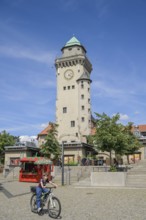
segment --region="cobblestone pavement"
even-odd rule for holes
[[[92,188],[90,187],[60,186],[54,190],[54,194],[60,199],[62,207],[62,213],[61,211],[62,220],[93,220],[91,219],[100,220],[146,220],[146,189],[138,189],[116,188]],[[30,199],[31,195],[30,190],[30,186],[37,185],[30,183],[24,183],[16,181],[7,181],[1,178],[0,181],[0,220],[37,220],[41,220],[52,219],[46,214],[40,216],[30,211]]]

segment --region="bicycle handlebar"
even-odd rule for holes
[[[46,188],[53,189],[54,188],[58,188],[54,186],[46,186]]]

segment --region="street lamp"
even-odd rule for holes
[[[62,187],[64,184],[64,144],[62,140]]]

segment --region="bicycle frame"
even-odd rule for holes
[[[45,205],[47,201],[50,201],[51,206],[54,207],[55,207],[55,203],[54,205],[53,202],[52,198],[54,195],[52,191],[52,188],[50,188],[50,190],[49,194],[48,194],[46,199],[44,199],[45,197],[44,196],[44,192],[42,196],[42,201]]]
[[[55,203],[53,202],[52,197],[55,195],[51,192],[50,191],[48,202],[50,199],[50,203],[53,208],[55,207]]]

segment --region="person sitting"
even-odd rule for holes
[[[113,163],[114,161],[114,166],[117,168],[119,164],[117,160],[116,159],[115,157],[114,159]]]
[[[41,210],[41,206],[40,208],[41,203],[40,205],[41,197],[42,193],[48,193],[49,191],[50,190],[46,188],[46,184],[49,183],[55,187],[56,189],[57,185],[51,181],[48,180],[48,176],[47,174],[43,174],[43,176],[40,180],[39,184],[36,188],[37,202],[37,208],[38,214]]]

